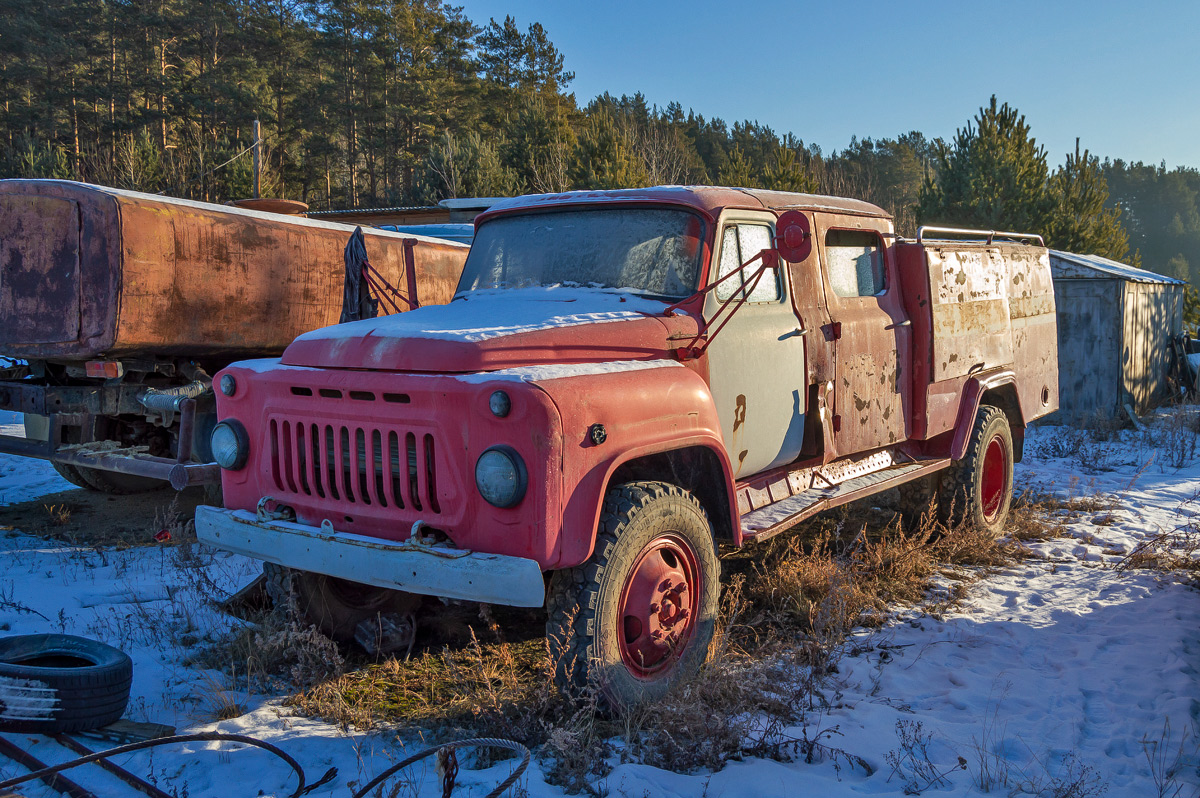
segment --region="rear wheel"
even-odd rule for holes
[[[290,595],[294,595],[299,610],[304,619],[328,637],[342,643],[354,642],[356,628],[362,621],[393,613],[402,614],[413,613],[420,605],[421,597],[411,593],[372,586],[315,573],[291,569],[270,563],[263,563],[267,590],[273,601],[278,605],[287,601]]]
[[[951,523],[970,522],[998,536],[1003,530],[1012,504],[1014,454],[1011,429],[1006,415],[998,407],[983,405],[978,411],[966,452],[963,458],[948,469],[942,481],[939,502],[945,520]]]
[[[554,573],[549,593],[547,630],[556,661],[556,676],[560,686],[569,691],[596,688],[612,707],[627,707],[658,698],[697,672],[707,656],[718,612],[720,572],[710,522],[697,500],[681,488],[661,482],[634,482],[615,487],[607,493],[593,557],[579,567]]]

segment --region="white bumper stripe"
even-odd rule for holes
[[[544,601],[544,583],[538,562],[525,558],[441,549],[447,556],[437,555],[438,547],[411,546],[349,533],[330,533],[313,526],[281,521],[259,521],[253,513],[199,505],[195,521],[198,539],[215,547],[300,570],[309,571],[376,586],[441,597],[525,607],[540,607]]]

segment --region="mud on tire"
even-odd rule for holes
[[[121,719],[128,703],[132,678],[132,662],[128,655],[118,649],[90,639],[60,634],[42,634],[0,637],[0,730],[51,734],[89,730],[105,726]]]
[[[554,573],[547,598],[547,631],[559,686],[572,693],[595,688],[608,705],[617,709],[662,697],[677,684],[695,674],[705,660],[714,633],[719,604],[720,572],[711,525],[703,508],[689,492],[663,482],[633,482],[614,487],[606,494],[593,555],[584,565]]]

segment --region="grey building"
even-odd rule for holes
[[[1051,423],[1074,422],[1097,416],[1114,416],[1125,403],[1141,415],[1169,398],[1168,376],[1172,363],[1172,340],[1183,334],[1183,308],[1186,283],[1098,256],[1049,251],[1058,319],[1060,410],[1048,419]]]

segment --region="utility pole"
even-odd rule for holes
[[[253,123],[253,179],[252,196],[256,199],[260,197],[261,151],[261,140],[260,121],[256,118]]]

